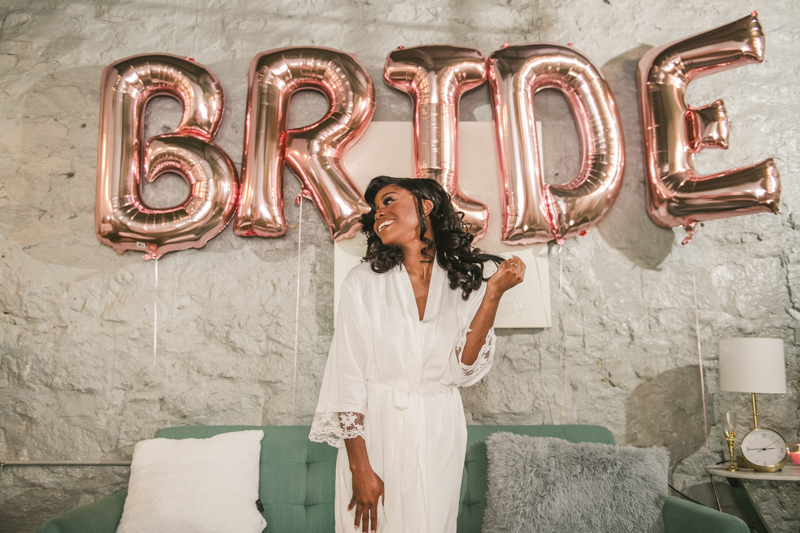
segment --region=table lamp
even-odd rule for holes
[[[784,354],[784,344],[782,339],[760,338],[728,338],[720,341],[719,348],[719,383],[721,391],[752,393],[754,428],[758,430],[758,417],[756,397],[756,393],[772,393],[783,394],[787,393]]]

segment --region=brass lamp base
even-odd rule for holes
[[[753,411],[754,429],[759,429],[758,424],[758,417],[757,406],[756,395],[755,393],[751,393],[752,407]]]

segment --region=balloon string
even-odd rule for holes
[[[563,245],[563,241],[557,241],[559,261],[559,325],[561,341],[559,348],[559,375],[560,391],[559,414],[559,424],[562,424],[564,405],[564,375],[565,371],[564,367],[565,333],[563,295],[564,297],[563,282],[563,259],[562,255]]]
[[[300,288],[301,260],[302,222],[303,197],[307,194],[305,190],[301,190],[295,201],[296,205],[299,205],[298,239],[297,268],[296,302],[295,325],[294,355],[293,368],[292,408],[292,425],[295,425],[296,419],[296,404],[297,382],[298,343],[299,333]]]
[[[158,315],[158,297],[157,293],[158,289],[158,257],[156,257],[154,261],[154,288],[155,286],[154,295],[154,317],[153,340],[153,364],[155,369],[157,363],[157,337]]]
[[[701,388],[701,393],[703,408],[705,438],[705,442],[707,453],[710,453],[709,449],[708,426],[704,378],[704,366],[703,362],[701,340],[699,324],[699,309],[697,297],[696,277],[694,267],[693,269],[693,285],[694,295],[695,317],[696,335],[699,360]]]

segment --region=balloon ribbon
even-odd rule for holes
[[[705,438],[705,442],[707,453],[709,453],[708,424],[704,380],[704,366],[703,362],[701,340],[699,324],[699,310],[697,297],[696,278],[695,272],[693,268],[693,285],[694,295],[695,317],[696,335],[699,360],[701,389],[701,393],[703,408]]]
[[[158,259],[157,255],[154,259],[154,318],[153,341],[153,364],[155,369],[157,362],[157,327],[158,321],[157,310],[158,298],[157,294],[158,286]]]
[[[559,348],[559,381],[560,387],[559,424],[563,424],[564,400],[564,376],[565,372],[564,363],[564,356],[566,337],[565,333],[563,297],[564,293],[563,284],[563,260],[562,253],[564,240],[557,240],[559,263],[559,287],[560,291],[559,300],[559,325],[561,341]]]
[[[295,205],[299,205],[298,239],[297,268],[296,303],[295,326],[294,356],[293,367],[292,411],[292,425],[295,425],[296,417],[297,368],[298,362],[299,313],[300,309],[300,284],[301,262],[302,224],[302,210],[303,204],[302,199],[311,197],[310,191],[302,189],[295,200]]]

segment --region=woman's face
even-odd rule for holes
[[[419,241],[419,224],[417,200],[413,194],[404,188],[393,185],[388,185],[379,190],[375,198],[375,218],[374,229],[384,245],[404,246]],[[425,211],[429,213],[430,209],[426,204],[432,206],[432,202],[424,202]]]

